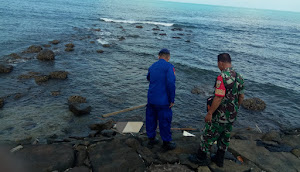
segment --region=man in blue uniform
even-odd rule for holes
[[[175,94],[175,70],[173,65],[168,62],[170,59],[170,53],[168,49],[162,49],[158,55],[159,60],[150,67],[148,71],[147,80],[151,82],[149,83],[148,98],[148,102],[146,112],[146,127],[147,135],[149,139],[148,145],[150,148],[159,142],[156,136],[157,120],[159,123],[160,135],[163,141],[163,145],[162,147],[166,150],[171,150],[176,148],[176,144],[172,142],[171,143],[172,137],[171,129],[172,113],[171,107],[172,108],[174,104]]]

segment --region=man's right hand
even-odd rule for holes
[[[174,103],[170,103],[169,109],[170,107],[171,109],[174,105]]]

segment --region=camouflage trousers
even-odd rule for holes
[[[230,133],[232,130],[232,123],[222,123],[214,122],[212,123],[206,123],[205,126],[203,135],[201,137],[200,149],[204,152],[209,152],[211,147],[216,140],[217,142],[218,149],[225,151],[227,151],[229,145],[230,139]]]

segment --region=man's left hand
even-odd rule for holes
[[[210,123],[211,123],[212,119],[212,114],[211,113],[207,113],[207,114],[205,118],[205,122]]]
[[[174,103],[170,103],[169,109],[170,107],[171,109],[174,105]]]

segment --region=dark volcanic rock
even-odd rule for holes
[[[70,52],[70,51],[74,51],[75,50],[71,47],[67,47],[66,49],[65,47],[65,51]]]
[[[158,28],[153,28],[152,30],[157,31],[161,30]]]
[[[162,161],[164,163],[169,163],[173,164],[177,162],[179,162],[179,156],[178,158],[177,154],[173,153],[165,152],[167,153],[159,153],[157,154],[161,162]]]
[[[119,41],[121,41],[125,40],[125,36],[124,38],[123,36],[119,38]]]
[[[40,84],[44,82],[47,82],[49,80],[49,76],[47,75],[44,75],[40,76],[35,76],[34,79],[35,77],[35,82],[38,84]]]
[[[99,28],[97,29],[93,29],[93,31],[101,32],[100,31],[102,30]]]
[[[20,99],[23,95],[20,93],[16,93],[14,97],[15,101],[16,100]]]
[[[40,46],[33,45],[29,47],[25,52],[26,53],[36,53],[40,52],[43,48]]]
[[[83,145],[78,145],[80,146],[75,147],[76,153],[76,166],[84,166],[86,159],[88,159],[88,156],[87,147]]]
[[[105,51],[101,50],[97,50],[97,53],[103,53]]]
[[[196,86],[194,86],[194,87],[191,91],[192,94],[205,94],[205,93],[200,87]]]
[[[111,130],[103,130],[101,131],[101,135],[102,135],[106,137],[112,137],[116,135],[116,132]]]
[[[137,26],[135,27],[137,28],[143,28],[143,26],[139,25]]]
[[[103,44],[102,46],[107,48],[110,47],[110,44]]]
[[[0,64],[0,73],[9,73],[13,70],[13,66],[9,65],[4,65]]]
[[[75,95],[74,96],[70,96],[68,99],[68,103],[86,103],[86,98],[81,96]]]
[[[93,124],[88,127],[92,130],[96,130],[99,131],[111,129],[113,126],[114,123],[111,119],[110,121],[103,123]]]
[[[245,99],[242,104],[243,107],[249,110],[264,110],[266,107],[266,105],[264,101],[258,98],[251,98],[249,99]]]
[[[11,57],[15,59],[21,59],[22,57],[15,53],[13,53],[9,55]]]
[[[43,47],[48,48],[52,46],[49,44],[44,44]]]
[[[182,31],[184,29],[180,28],[174,28],[170,30],[174,31]]]
[[[28,79],[33,78],[41,73],[35,72],[28,72],[28,74],[23,74],[18,77],[18,79]]]
[[[54,40],[52,41],[49,42],[55,45],[59,44],[61,42],[58,40]]]
[[[89,146],[88,151],[90,156],[90,160],[92,165],[92,169],[94,172],[119,171],[139,171],[143,172],[146,168],[145,165],[142,160],[139,156],[133,149],[126,146],[125,144],[125,140],[123,139],[115,139],[109,142],[101,142],[93,146]]]
[[[4,105],[4,101],[1,97],[0,99],[0,107],[1,109]]]
[[[66,44],[65,47],[74,48],[76,46],[72,43],[68,43],[70,44]]]
[[[51,91],[51,95],[53,96],[57,96],[61,94],[60,91]]]
[[[50,73],[50,78],[53,79],[66,79],[68,76],[68,72],[64,71],[55,71]]]
[[[42,51],[37,55],[37,59],[45,61],[55,60],[55,55],[53,51],[51,50],[44,50]]]
[[[69,110],[74,113],[74,115],[78,116],[88,114],[91,112],[92,107],[85,103],[71,103],[73,104],[69,104]]]
[[[75,160],[75,154],[71,146],[65,145],[51,144],[53,145],[32,145],[24,146],[24,148],[15,153],[22,159],[25,160],[25,166],[34,172],[37,171],[53,171],[55,170],[60,171],[64,171],[67,169],[72,167]]]

